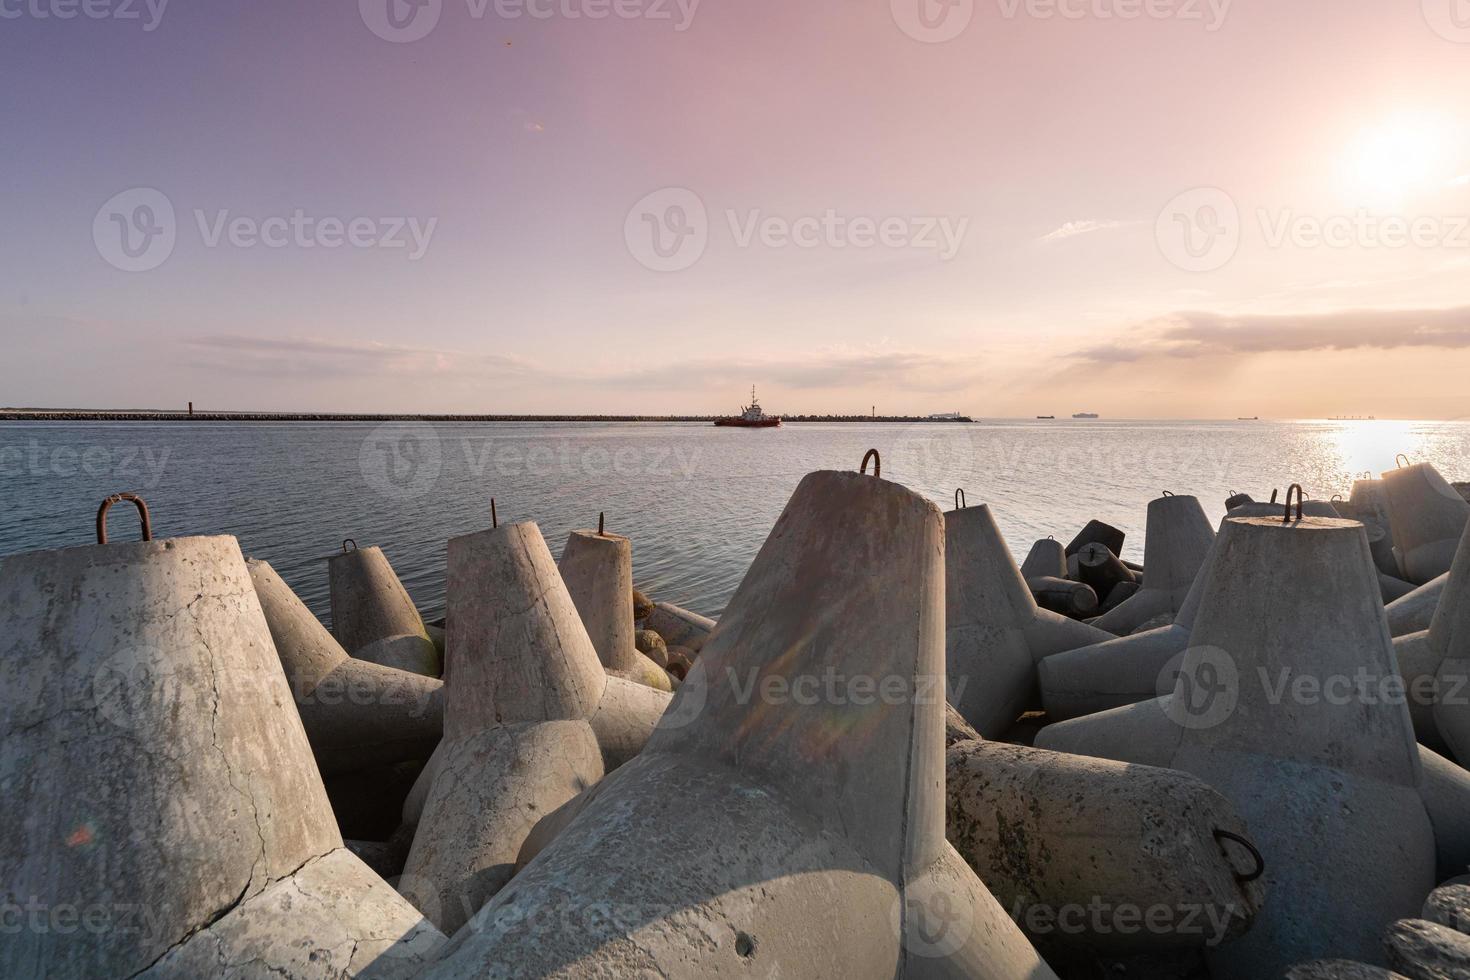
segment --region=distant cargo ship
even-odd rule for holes
[[[719,427],[748,427],[755,428],[778,427],[783,423],[779,416],[767,416],[762,410],[757,400],[754,386],[752,386],[751,405],[742,407],[741,415],[719,418],[713,424]]]
[[[1074,419],[1097,419],[1101,416],[1095,413],[1076,413],[1071,417]]]

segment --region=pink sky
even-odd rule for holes
[[[786,0],[548,0],[533,18],[520,0],[426,0],[434,25],[419,40],[385,40],[426,24],[401,0],[322,5],[266,0],[229,10],[154,3],[139,21],[45,17],[46,0],[0,29],[0,57],[16,68],[0,101],[9,224],[1,242],[0,327],[9,343],[0,368],[0,401],[8,404],[446,412],[711,412],[732,410],[755,382],[772,412],[962,412],[988,417],[1097,411],[1111,416],[1465,416],[1470,342],[1470,137],[1470,13],[1461,0],[1379,3],[1170,0],[872,0],[793,4]]]

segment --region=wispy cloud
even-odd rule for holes
[[[1105,230],[1109,230],[1125,227],[1135,222],[1093,220],[1089,219],[1078,221],[1070,221],[1040,238],[1040,243],[1051,243]]]
[[[1099,365],[1134,362],[1151,358],[1188,359],[1323,350],[1422,348],[1470,349],[1470,306],[1430,310],[1352,310],[1312,314],[1261,314],[1238,316],[1207,312],[1179,312],[1134,326],[1127,342],[1110,343],[1087,348],[1074,355],[1074,359]]]

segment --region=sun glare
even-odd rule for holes
[[[1376,199],[1395,199],[1441,185],[1454,175],[1447,172],[1455,162],[1448,159],[1452,136],[1452,129],[1442,117],[1426,114],[1398,116],[1362,129],[1349,145],[1343,161],[1346,181],[1354,192]]]

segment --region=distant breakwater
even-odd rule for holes
[[[417,422],[450,423],[525,422],[548,423],[584,422],[682,422],[711,423],[719,416],[685,415],[612,415],[424,414],[310,413],[228,412],[188,412],[141,410],[74,410],[0,409],[0,421],[150,421],[217,422]],[[925,423],[973,422],[972,417],[934,418],[922,416],[789,415],[781,417],[787,422],[837,423],[862,422]]]

